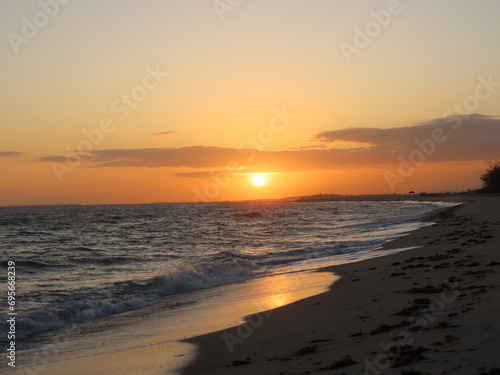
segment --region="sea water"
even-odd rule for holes
[[[429,211],[450,204],[431,202],[400,201],[396,202],[269,202],[77,206],[0,207],[0,253],[3,267],[6,271],[8,262],[14,262],[16,267],[17,294],[16,341],[31,340],[42,333],[78,323],[116,319],[124,313],[157,305],[175,307],[188,300],[190,304],[204,303],[202,292],[240,282],[314,269],[329,265],[383,255],[384,250],[374,251],[387,241],[401,236],[421,226],[417,219]],[[0,323],[0,341],[7,342],[8,322]]]

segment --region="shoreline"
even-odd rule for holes
[[[411,249],[357,262],[319,268],[310,272],[341,278],[329,286],[327,291],[295,302],[278,305],[261,304],[256,313],[245,318],[245,322],[237,326],[237,322],[217,328],[208,320],[203,323],[210,326],[209,333],[178,341],[165,341],[168,335],[162,333],[170,323],[158,307],[159,317],[155,314],[142,323],[143,327],[159,325],[155,337],[143,337],[140,326],[119,330],[120,334],[129,337],[121,349],[100,334],[96,336],[100,344],[85,349],[79,357],[55,356],[36,370],[38,374],[71,374],[86,375],[108,373],[156,375],[163,374],[283,374],[315,373],[321,369],[331,369],[334,364],[348,364],[348,354],[356,364],[338,370],[337,375],[365,373],[366,361],[374,361],[383,353],[380,344],[392,343],[382,335],[391,333],[390,340],[400,331],[411,328],[410,324],[402,325],[402,317],[395,319],[391,313],[386,314],[380,303],[388,304],[393,307],[407,304],[394,312],[408,309],[409,297],[395,292],[418,271],[435,273],[434,268],[419,266],[429,260],[416,259],[406,264],[407,258],[434,257],[434,250],[419,246],[429,246],[428,242],[440,241],[440,225],[446,228],[459,210],[470,211],[469,206],[475,204],[469,200],[460,206],[434,209],[419,220],[439,222],[433,226],[424,226],[404,236],[386,243],[382,249],[390,250],[407,248]],[[491,217],[487,220],[499,227],[500,197],[478,197],[473,199],[480,201],[479,217],[483,215],[486,208]],[[407,367],[380,370],[376,367],[367,374],[401,374]],[[219,311],[219,318],[228,320],[231,314],[228,310],[228,300],[224,300]],[[385,325],[385,332],[375,335],[368,334]],[[301,286],[301,276],[297,274],[291,282]],[[425,372],[408,372],[403,375],[433,374]],[[471,284],[479,291],[484,286]],[[406,289],[424,286],[424,282]],[[459,198],[445,200],[459,203]],[[282,306],[266,311],[261,311],[274,306]],[[425,298],[424,293],[412,296]],[[463,374],[481,374],[467,371]],[[373,338],[380,341],[374,346]],[[401,265],[391,266],[398,261]],[[405,270],[396,269],[411,266]],[[429,262],[434,267],[435,260]],[[500,238],[498,231],[495,238]]]
[[[267,198],[248,200],[211,201],[205,202],[179,201],[124,203],[114,203],[110,204],[102,203],[87,204],[75,203],[20,204],[0,205],[0,208],[20,208],[43,207],[51,207],[70,206],[75,207],[98,206],[124,206],[147,205],[189,204],[209,204],[232,203],[263,203],[270,202],[268,203],[311,202],[351,201],[361,202],[366,201],[398,201],[411,200],[422,201],[429,200],[433,201],[462,200],[475,193],[466,192],[453,192],[449,193],[445,193],[393,194],[370,194],[348,195],[326,194],[320,194],[308,196],[287,197],[279,198]]]
[[[237,327],[185,340],[198,348],[197,357],[181,371],[181,375],[202,374],[305,374],[323,370],[335,370],[334,374],[488,374],[500,367],[496,354],[500,348],[500,325],[496,321],[500,308],[495,307],[495,300],[500,297],[500,278],[495,274],[500,268],[500,253],[494,250],[500,248],[500,196],[467,196],[463,204],[431,212],[420,220],[437,223],[419,229],[404,237],[391,241],[384,248],[390,249],[423,246],[402,252],[368,260],[320,269],[342,277],[331,286],[329,291],[279,308],[247,317],[245,323]]]

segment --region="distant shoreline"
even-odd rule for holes
[[[475,196],[495,196],[495,194],[480,194],[472,192],[459,192],[455,193],[427,193],[405,194],[372,194],[352,195],[320,194],[305,196],[288,197],[272,199],[261,199],[245,200],[198,202],[152,202],[138,203],[82,204],[77,203],[59,204],[41,204],[35,205],[31,204],[21,205],[22,204],[0,206],[0,208],[33,207],[62,207],[66,206],[70,207],[99,206],[120,206],[178,204],[206,204],[229,203],[247,203],[258,202],[263,203],[267,202],[271,203],[288,202],[309,202],[348,201],[393,201],[414,200],[423,201],[427,200],[436,201],[442,200],[447,201],[459,199],[464,199]]]

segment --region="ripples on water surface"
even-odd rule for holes
[[[265,275],[329,264],[340,256],[377,248],[386,241],[416,228],[420,224],[410,221],[435,208],[446,204],[426,202],[351,202],[172,204],[91,206],[0,207],[0,252],[5,269],[8,260],[16,261],[18,284],[18,337],[22,338],[70,323],[89,320],[150,305],[170,295]],[[2,338],[6,337],[4,323],[0,328]]]

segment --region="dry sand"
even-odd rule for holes
[[[264,313],[247,318],[248,322],[241,326],[190,339],[199,349],[196,360],[184,369],[183,375],[264,374],[386,374],[390,375],[445,374],[500,374],[500,204],[500,196],[468,197],[463,205],[433,213],[426,219],[438,223],[413,232],[408,236],[390,243],[390,247],[424,246],[419,248],[380,258],[328,268],[342,277],[328,292]]]

